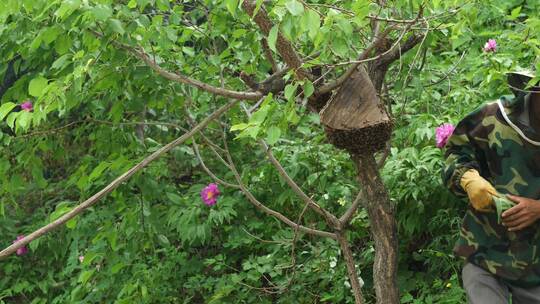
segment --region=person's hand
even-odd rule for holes
[[[529,198],[511,195],[508,194],[507,197],[511,200],[516,203],[516,205],[502,213],[502,222],[504,226],[508,228],[509,231],[517,231],[525,228],[533,224],[540,216],[540,200],[534,200]]]
[[[470,169],[464,173],[460,181],[461,187],[466,191],[472,206],[478,211],[487,212],[493,209],[490,207],[492,206],[493,200],[492,196],[500,196],[494,187],[478,173],[478,171],[474,169]]]

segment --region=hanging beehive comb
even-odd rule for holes
[[[360,66],[352,74],[342,85],[327,104],[320,112],[321,121],[325,128],[327,137],[331,143],[337,147],[348,151],[355,154],[361,154],[372,153],[383,149],[392,132],[392,122],[387,113],[364,67]]]

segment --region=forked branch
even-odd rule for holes
[[[220,108],[211,114],[188,132],[164,146],[147,157],[95,194],[56,220],[42,227],[26,236],[22,239],[11,245],[0,252],[0,260],[12,254],[32,241],[57,228],[64,224],[68,221],[81,213],[86,209],[95,204],[102,198],[117,188],[135,174],[152,162],[175,147],[181,144],[198,132],[204,129],[210,122],[223,114],[236,104],[239,100],[234,100]]]

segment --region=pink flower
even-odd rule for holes
[[[20,256],[24,255],[28,253],[28,250],[26,246],[24,246],[16,250],[16,254]],[[24,238],[24,235],[19,235],[15,241],[12,242],[15,243],[19,241]]]
[[[497,48],[497,44],[495,39],[489,39],[485,44],[483,50],[485,52],[495,52]]]
[[[452,134],[455,128],[452,124],[446,123],[445,123],[438,127],[437,127],[435,132],[436,138],[436,146],[439,148],[443,148],[446,144],[448,139]]]
[[[33,110],[33,106],[32,102],[28,101],[26,101],[21,104],[21,109],[25,111],[30,112]]]
[[[216,183],[210,183],[209,185],[204,188],[203,189],[200,193],[202,199],[205,204],[209,206],[215,205],[217,201],[217,197],[221,194]]]
[[[82,263],[84,262],[84,255],[80,255],[78,258],[81,264]]]

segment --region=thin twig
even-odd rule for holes
[[[247,92],[237,91],[216,87],[198,80],[189,77],[180,73],[174,73],[166,70],[154,62],[142,48],[136,48],[115,40],[111,42],[116,47],[124,50],[146,63],[147,66],[163,77],[172,81],[196,87],[204,91],[217,95],[234,99],[245,100],[257,100],[263,96],[260,92]],[[91,30],[90,31],[98,37],[105,37],[101,33]]]
[[[253,238],[261,242],[266,243],[271,243],[284,245],[287,244],[287,243],[283,241],[265,240],[259,237],[254,235],[248,231],[244,228],[242,226],[242,230],[247,234]]]
[[[377,60],[382,58],[394,50],[395,47],[398,46],[401,41],[410,28],[411,24],[404,28],[402,32],[398,38],[390,48],[386,51],[376,56],[369,58],[367,58],[372,50],[380,44],[386,37],[393,28],[394,27],[389,27],[372,43],[361,53],[357,60],[344,63],[339,63],[335,65],[350,64],[354,64],[348,68],[348,70],[337,79],[329,83],[322,86],[317,90],[317,94],[322,94],[330,92],[342,84],[348,79],[361,63]],[[419,18],[420,14],[416,17]]]
[[[340,223],[338,219],[332,214],[318,204],[309,197],[298,185],[287,173],[281,164],[274,156],[270,148],[264,140],[260,139],[258,142],[267,156],[270,162],[275,168],[279,174],[297,195],[312,209],[319,214],[323,216],[330,225],[334,228],[339,227]],[[252,117],[251,116],[244,104],[240,104],[242,108],[248,117]]]
[[[402,87],[407,87],[408,81],[409,83],[409,78],[410,76],[415,63],[421,50],[422,46],[424,43],[426,39],[429,32],[429,30],[426,30],[419,47],[417,52],[416,53],[412,63],[411,62],[410,67],[406,76],[404,80],[405,85]],[[407,101],[406,99],[403,103],[399,113],[399,118],[403,114]],[[429,23],[426,22],[426,24],[429,28]]]
[[[200,163],[204,171],[215,181],[220,184],[224,186],[239,189],[239,185],[230,183],[221,179],[208,168],[205,163],[200,153],[198,146],[196,142],[195,137],[192,138],[192,139],[194,151],[195,151],[196,156]]]
[[[224,143],[224,147],[226,151],[225,155],[229,164],[231,165],[231,170],[236,179],[236,180],[239,185],[241,190],[251,203],[260,210],[269,215],[274,217],[292,228],[296,228],[303,232],[308,234],[331,238],[336,240],[336,234],[329,232],[306,227],[302,225],[299,225],[285,216],[279,212],[272,209],[268,207],[262,203],[252,194],[244,183],[238,171],[230,153],[228,146],[226,142],[225,132],[222,131],[222,135]]]
[[[88,208],[96,203],[102,198],[111,192],[135,174],[144,168],[150,163],[180,144],[181,144],[198,132],[202,130],[212,121],[226,112],[236,104],[239,100],[234,100],[220,108],[208,116],[196,126],[188,132],[156,151],[131,168],[108,185],[92,196],[56,220],[40,228],[26,236],[22,239],[11,245],[0,252],[0,261],[32,241],[53,230],[59,227]]]
[[[352,218],[352,217],[358,208],[361,204],[363,195],[362,190],[360,190],[357,195],[355,199],[351,205],[346,211],[340,218],[340,222],[341,221],[343,226],[345,226],[349,224]]]
[[[300,57],[295,50],[292,44],[282,35],[278,29],[276,48],[283,60],[289,67],[295,71],[295,74],[300,81],[305,78],[312,79],[313,77],[306,69],[302,67],[303,63]],[[268,15],[264,5],[261,5],[255,16],[254,15],[257,4],[252,0],[244,0],[241,5],[244,10],[252,17],[261,30],[265,37],[267,37],[274,26]]]
[[[445,79],[449,77],[449,75],[453,73],[461,62],[464,57],[466,53],[466,51],[464,51],[460,57],[459,59],[445,75],[438,80],[434,82],[432,82],[426,85],[424,85],[424,88],[427,87],[433,86],[438,84],[445,80]]]

